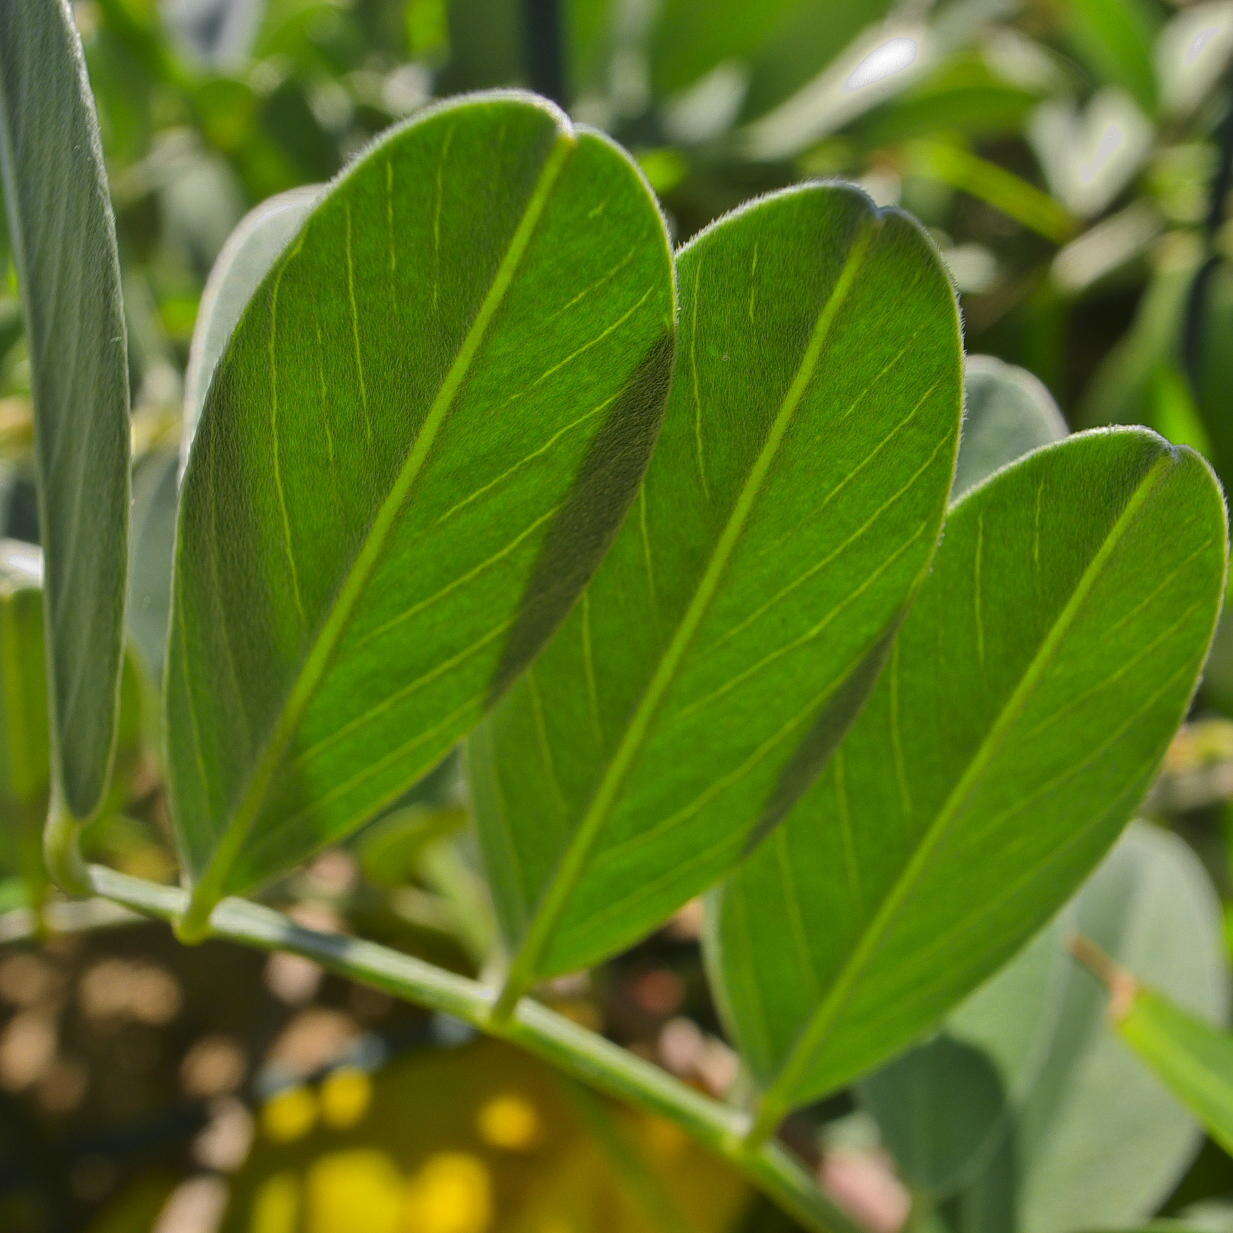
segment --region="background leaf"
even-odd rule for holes
[[[41,826],[46,813],[50,774],[50,733],[45,672],[45,634],[40,565],[36,551],[13,541],[0,541],[0,826],[3,830],[4,872],[20,872],[27,900],[33,907],[42,900],[48,882],[41,853]]]
[[[867,1078],[860,1086],[862,1101],[873,1114],[900,1174],[913,1188],[933,1196],[945,1196],[974,1175],[1040,1071],[1061,1009],[1061,995],[1070,962],[1065,949],[1068,922],[1064,914],[1043,930],[1020,954],[963,1002],[933,1039],[913,1048]]]
[[[1016,1106],[1007,1133],[981,1174],[950,1212],[957,1233],[1065,1233],[1076,1228],[1129,1226],[1148,1219],[1173,1188],[1203,1137],[1193,1120],[1104,1023],[1106,999],[1090,975],[1071,962],[1066,969],[1061,1003],[1045,1062]],[[1213,1020],[1223,1019],[1228,1007],[1228,979],[1218,901],[1200,862],[1181,840],[1154,827],[1134,825],[1078,896],[1068,922],[1125,965],[1143,974],[1190,1010]]]
[[[1033,454],[980,487],[952,509],[934,566],[903,626],[880,682],[821,781],[722,891],[710,938],[711,965],[732,1030],[756,1079],[767,1089],[764,1125],[789,1108],[833,1090],[908,1044],[1004,961],[1052,914],[1108,847],[1143,793],[1186,707],[1209,643],[1224,584],[1224,502],[1205,463],[1144,430],[1119,429],[1081,435]]]
[[[689,0],[665,0],[656,16],[649,48],[652,86],[660,97],[681,91],[722,65],[734,66],[748,74],[741,111],[747,119],[762,114],[797,91],[849,46],[858,34],[884,16],[892,7],[890,0],[832,0],[823,6],[803,0],[722,0],[701,6]]]
[[[875,212],[864,195],[844,186],[812,186],[767,198],[723,220],[680,253],[680,357],[660,443],[635,507],[574,616],[471,744],[478,824],[503,930],[514,953],[510,988],[595,961],[636,939],[733,865],[760,829],[770,828],[813,777],[864,695],[910,589],[931,553],[952,469],[959,397],[959,339],[953,295],[932,246],[905,215]]]
[[[130,637],[149,676],[156,682],[161,680],[166,652],[171,598],[171,579],[176,517],[179,493],[179,461],[176,455],[151,453],[141,460],[134,472],[131,544],[130,587],[127,620]]]
[[[1182,1103],[1196,1115],[1223,1149],[1233,1155],[1233,1039],[1183,1010],[1170,999],[1151,989],[1139,991],[1125,1014],[1115,1011],[1119,1033]]]
[[[1027,371],[988,356],[968,356],[965,361],[965,414],[953,493],[956,499],[995,471],[1034,449],[1062,438],[1067,434],[1066,425],[1051,396],[1041,382]]]
[[[1154,46],[1161,24],[1159,9],[1149,0],[1070,0],[1066,10],[1066,24],[1070,40],[1081,58],[1087,62],[1101,82],[1122,86],[1151,115],[1159,104],[1159,89],[1156,74]]]
[[[54,761],[64,806],[79,819],[90,816],[100,804],[107,782],[115,734],[126,584],[129,471],[128,381],[115,235],[94,111],[80,45],[66,0],[0,0],[0,161],[11,240],[22,286],[35,412],[40,528],[45,563]]]
[[[371,148],[323,198],[247,307],[210,389],[184,482],[177,549],[168,699],[170,770],[183,860],[196,883],[195,919],[224,893],[254,885],[366,821],[431,767],[501,694],[564,615],[593,568],[642,474],[661,415],[670,351],[673,281],[662,219],[646,186],[621,150],[529,96],[489,95],[433,109]]]

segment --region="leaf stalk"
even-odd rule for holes
[[[1132,1007],[1140,991],[1140,986],[1134,976],[1119,964],[1093,940],[1082,934],[1076,934],[1071,940],[1069,948],[1072,957],[1104,985],[1110,996],[1109,1013],[1114,1022],[1120,1022]]]
[[[80,851],[80,821],[70,813],[55,793],[44,831],[43,843],[46,866],[52,879],[66,894],[79,897],[90,895],[91,889],[86,867]]]

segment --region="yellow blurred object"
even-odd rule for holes
[[[372,1093],[372,1080],[364,1071],[351,1067],[344,1067],[330,1073],[321,1084],[320,1099],[322,1119],[325,1124],[335,1129],[346,1129],[361,1121],[369,1106]]]
[[[461,1152],[442,1152],[431,1156],[411,1179],[407,1195],[405,1233],[485,1233],[491,1226],[493,1214],[492,1190],[489,1170],[477,1156]]]
[[[526,1151],[538,1144],[542,1137],[542,1124],[535,1106],[523,1094],[510,1092],[493,1097],[480,1110],[477,1121],[480,1136],[490,1146],[511,1151]]]
[[[329,1153],[315,1160],[308,1170],[305,1188],[307,1211],[306,1233],[411,1233],[421,1226],[403,1219],[404,1210],[401,1172],[387,1153],[373,1148],[353,1148]]]
[[[312,1129],[317,1117],[317,1101],[313,1092],[306,1087],[294,1087],[278,1093],[267,1103],[262,1112],[261,1123],[263,1131],[268,1138],[279,1143],[288,1143],[303,1137]]]
[[[580,1092],[523,1052],[493,1041],[477,1040],[462,1047],[418,1050],[373,1073],[349,1067],[329,1073],[317,1086],[292,1087],[273,1098],[259,1116],[265,1131],[233,1178],[230,1201],[219,1233],[732,1233],[747,1210],[749,1190],[744,1181],[668,1122]]]
[[[288,1170],[270,1176],[261,1183],[253,1200],[251,1220],[252,1233],[296,1233],[300,1207],[299,1183],[295,1175]]]

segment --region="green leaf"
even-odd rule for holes
[[[965,365],[965,415],[953,494],[956,499],[997,470],[1037,448],[1063,438],[1067,432],[1066,425],[1051,396],[1041,382],[1029,372],[988,356],[968,356]]]
[[[1114,1006],[1118,1033],[1190,1111],[1202,1122],[1215,1141],[1233,1155],[1233,1038],[1178,1007],[1172,1000],[1152,990],[1139,988],[1127,1009]]]
[[[843,127],[863,149],[875,149],[919,138],[935,138],[942,132],[969,136],[1018,135],[1043,94],[1040,89],[1011,80],[988,63],[978,52],[943,60],[933,72],[890,98],[880,101],[866,113]]]
[[[1103,1023],[1107,1002],[1092,977],[1071,961],[1064,969],[1064,985],[1045,1060],[1018,1101],[1001,1144],[958,1205],[956,1228],[962,1233],[1070,1233],[1075,1229],[1139,1224],[1149,1218],[1176,1186],[1202,1140],[1201,1132],[1184,1110]],[[1228,1008],[1228,984],[1219,901],[1201,862],[1182,840],[1155,827],[1135,823],[1079,894],[1065,921],[1068,932],[1076,929],[1198,1015],[1221,1020]]]
[[[950,1193],[975,1173],[1040,1071],[1059,1014],[1063,979],[1070,965],[1064,947],[1069,922],[1061,917],[1040,933],[1024,950],[958,1007],[934,1039],[911,1049],[869,1077],[860,1086],[861,1099],[874,1116],[902,1177],[915,1189],[939,1197]]]
[[[664,223],[645,184],[620,149],[531,96],[492,94],[434,108],[373,146],[324,196],[248,305],[214,377],[191,453],[182,493],[167,679],[170,768],[176,827],[195,893],[187,929],[191,934],[220,896],[261,882],[356,828],[407,789],[490,707],[558,624],[594,568],[642,475],[661,416],[670,359],[674,292]]]
[[[735,864],[759,832],[773,826],[813,777],[846,726],[882,660],[885,643],[932,551],[952,472],[960,393],[959,333],[953,294],[931,243],[905,214],[875,211],[862,193],[847,187],[814,185],[768,197],[711,227],[678,255],[681,296],[679,361],[660,442],[642,490],[604,564],[564,629],[471,743],[473,784],[482,843],[512,961],[506,999],[537,979],[593,962],[638,938]]]
[[[44,895],[47,879],[41,857],[40,830],[46,813],[50,774],[50,733],[45,672],[45,638],[40,565],[37,550],[15,541],[0,541],[0,826],[3,830],[4,871],[20,871],[29,903],[38,904]]]
[[[1226,479],[1233,476],[1233,428],[1220,410],[1225,408],[1230,379],[1233,375],[1233,361],[1227,345],[1228,330],[1233,327],[1233,270],[1224,264],[1208,269],[1204,291],[1206,308],[1201,334],[1196,340],[1197,348],[1194,395],[1210,445],[1210,457],[1219,475]],[[1178,317],[1183,315],[1186,295],[1192,285],[1189,279],[1178,291]],[[1186,270],[1196,278],[1201,276],[1196,271]]]
[[[1085,976],[1066,955],[1066,943],[1079,925],[1096,930],[1115,952],[1166,974],[1171,991],[1216,1013],[1225,1002],[1219,905],[1201,864],[1182,841],[1155,828],[1136,822],[1071,905],[1023,951],[952,1014],[936,1038],[911,1050],[865,1081],[861,1090],[904,1177],[915,1186],[939,1196],[975,1180],[969,1220],[984,1210],[989,1233],[1009,1233],[1017,1194],[1026,1208],[1018,1227],[1035,1229],[1042,1221],[1058,1229],[1145,1216],[1156,1209],[1195,1149],[1196,1131],[1099,1026],[1101,1006]],[[1001,1140],[1004,1161],[1016,1162],[1002,1176],[989,1160]]]
[[[44,654],[44,627],[40,587],[9,568],[7,559],[0,563],[0,665],[0,697],[3,703],[3,738],[0,742],[0,797],[9,809],[23,814],[28,823],[30,814],[36,812],[41,825],[49,782],[50,752],[46,686],[42,670]]]
[[[1003,962],[1056,910],[1109,846],[1144,792],[1194,689],[1224,588],[1225,518],[1221,494],[1203,460],[1141,428],[1086,433],[1034,453],[973,491],[953,508],[933,567],[899,635],[879,684],[819,784],[724,888],[711,931],[710,958],[732,1030],[765,1096],[758,1129],[765,1132],[785,1110],[835,1089],[911,1043]]]
[[[102,800],[112,760],[123,634],[129,489],[128,385],[115,237],[93,106],[78,38],[66,0],[0,0],[0,162],[12,244],[22,286],[34,398],[41,537],[45,556],[55,772],[64,807],[77,818],[90,817]]]
[[[1090,424],[1101,422],[1144,423],[1152,421],[1155,385],[1161,368],[1180,354],[1182,330],[1190,288],[1199,264],[1199,253],[1186,245],[1162,245],[1160,255],[1143,288],[1132,323],[1094,371],[1085,394],[1076,411],[1077,423]],[[1223,476],[1220,456],[1208,455],[1219,475]],[[1201,391],[1195,391],[1202,408]]]
[[[185,375],[183,418],[183,455],[187,458],[215,368],[247,304],[281,254],[297,233],[323,190],[317,185],[284,192],[262,203],[247,214],[231,234],[215,262],[202,296]]]
[[[166,652],[171,598],[171,577],[179,487],[178,482],[179,460],[175,455],[151,454],[141,459],[134,471],[129,601],[127,621],[130,638],[152,680],[161,681]]]
[[[1157,7],[1148,0],[1071,0],[1064,10],[1066,31],[1079,56],[1087,62],[1100,82],[1122,86],[1150,114],[1156,111],[1159,103],[1154,47],[1161,24]]]
[[[1212,1233],[1210,1227],[1205,1229],[1188,1221],[1161,1220],[1152,1222],[1132,1230],[1102,1230],[1101,1233]]]

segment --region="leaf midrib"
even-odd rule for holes
[[[761,1106],[775,1114],[790,1107],[792,1092],[800,1082],[819,1043],[840,1012],[848,993],[890,926],[895,915],[933,853],[974,781],[983,773],[1067,633],[1079,609],[1141,506],[1168,470],[1176,463],[1176,452],[1170,451],[1153,463],[1118,516],[1102,544],[1085,569],[1071,595],[1055,619],[994,724],[974,752],[962,775],[925,831],[921,842],[894,882],[858,944],[840,970],[827,998],[804,1026],[776,1078],[762,1098]]]
[[[881,217],[874,216],[862,221],[830,292],[817,317],[797,371],[735,503],[697,587],[629,721],[587,809],[559,863],[546,892],[509,967],[500,1002],[506,1007],[535,980],[540,958],[580,879],[623,781],[682,660],[720,584],[786,432],[816,370],[832,326],[849,293],[878,228]]]
[[[200,923],[221,896],[226,878],[261,810],[279,764],[349,622],[351,615],[379,560],[386,541],[413,486],[511,284],[545,208],[553,186],[578,140],[572,130],[560,129],[486,293],[401,468],[355,558],[290,690],[223,836],[192,893],[185,920]]]

